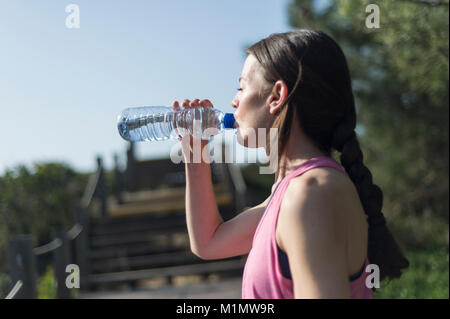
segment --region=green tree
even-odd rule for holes
[[[384,210],[388,214],[408,216],[431,215],[448,220],[448,195],[449,191],[448,166],[449,55],[448,28],[449,6],[448,1],[418,0],[393,1],[389,0],[366,1],[360,0],[315,1],[311,0],[293,0],[289,6],[289,20],[293,27],[318,29],[330,34],[342,47],[347,57],[352,76],[358,116],[358,131],[367,164],[374,176],[374,180],[384,191]],[[373,12],[366,12],[366,6],[371,3],[379,6],[380,28],[366,28],[366,19]]]
[[[32,234],[36,245],[45,244],[51,240],[51,229],[59,227],[67,228],[72,226],[74,222],[75,210],[80,201],[87,182],[87,176],[76,172],[66,164],[52,163],[36,163],[31,169],[23,165],[18,166],[11,170],[6,171],[4,175],[0,177],[0,272],[6,272],[6,245],[9,237],[19,234]]]

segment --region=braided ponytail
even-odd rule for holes
[[[363,207],[366,214],[369,227],[368,244],[368,257],[371,263],[376,264],[380,270],[380,280],[386,278],[393,279],[401,276],[401,270],[408,267],[409,263],[402,253],[386,224],[386,220],[382,212],[383,195],[381,190],[377,185],[373,184],[372,175],[369,169],[363,164],[363,155],[355,132],[356,120],[355,108],[353,104],[344,118],[337,126],[334,132],[332,143],[332,147],[341,153],[340,160],[342,165],[346,170],[356,187]]]

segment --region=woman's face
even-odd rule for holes
[[[273,120],[273,116],[269,114],[268,99],[271,85],[263,78],[262,67],[254,56],[250,54],[246,59],[243,68],[239,81],[240,85],[238,92],[232,102],[232,106],[237,109],[234,114],[237,124],[237,140],[242,146],[253,148],[266,146],[262,138],[265,138],[267,130],[271,127]],[[258,135],[258,129],[263,130]]]

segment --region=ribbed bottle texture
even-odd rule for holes
[[[203,107],[185,108],[174,111],[172,107],[156,106],[149,106],[147,107],[134,107],[125,109],[118,117],[117,125],[120,135],[126,140],[131,142],[146,141],[159,141],[171,139],[178,139],[186,135],[191,135],[205,139],[212,135],[218,134],[225,129],[230,129],[234,128],[234,118],[232,113],[224,113],[219,110],[209,107]]]

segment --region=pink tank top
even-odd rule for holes
[[[281,299],[294,298],[293,287],[293,281],[284,276],[280,265],[279,250],[276,240],[276,227],[282,198],[291,179],[298,176],[311,169],[318,167],[332,167],[346,174],[346,171],[335,161],[331,158],[327,157],[316,157],[305,162],[287,175],[282,180],[276,187],[262,216],[255,232],[253,239],[252,248],[248,256],[244,269],[242,287],[242,298],[247,299]],[[368,299],[372,298],[370,288],[367,288],[365,282],[368,275],[364,270],[369,263],[367,256],[363,266],[363,270],[357,278],[353,279],[349,279],[351,298]]]

